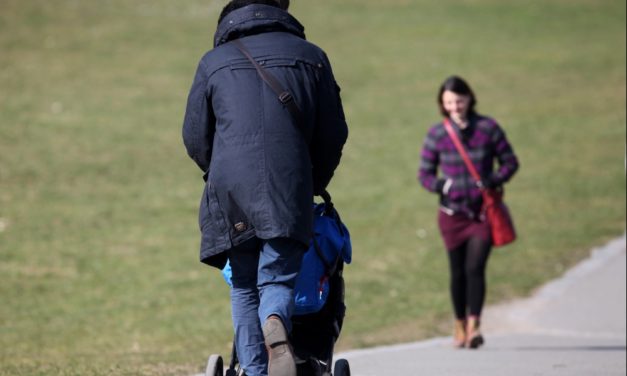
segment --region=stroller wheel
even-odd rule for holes
[[[350,376],[350,369],[348,361],[345,359],[339,359],[335,362],[333,376]]]
[[[209,357],[205,374],[205,376],[223,376],[224,369],[223,368],[223,360],[221,356],[219,355],[214,354]]]

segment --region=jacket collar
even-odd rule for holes
[[[214,48],[229,41],[243,36],[275,31],[286,31],[305,39],[304,28],[299,22],[287,12],[279,8],[262,4],[253,4],[235,10],[229,13],[220,23],[217,28],[214,38]]]

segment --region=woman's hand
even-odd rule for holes
[[[492,177],[482,177],[481,181],[477,181],[476,184],[478,188],[483,189],[494,189],[500,186],[500,184],[496,183]]]

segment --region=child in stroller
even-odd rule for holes
[[[324,192],[321,196],[325,202],[314,206],[314,235],[309,249],[304,256],[303,263],[295,288],[295,312],[292,318],[292,329],[290,339],[297,362],[297,376],[351,376],[348,362],[344,359],[337,360],[333,368],[333,350],[340,333],[345,315],[343,265],[351,262],[352,251],[349,232],[341,221],[328,193]],[[205,376],[223,376],[223,359],[218,355],[210,355]],[[233,348],[230,363],[225,376],[245,376],[244,371],[239,367],[235,345]],[[223,272],[224,279],[230,284],[230,267],[228,263]]]

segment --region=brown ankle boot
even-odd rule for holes
[[[271,315],[265,322],[262,329],[264,335],[266,348],[268,353],[268,376],[297,376],[295,358],[289,342],[286,330],[280,318]]]
[[[466,320],[462,320],[458,319],[455,322],[454,329],[454,333],[453,337],[454,341],[453,345],[457,348],[462,348],[465,346],[466,342]]]
[[[466,346],[471,349],[476,349],[483,345],[485,341],[480,331],[480,321],[478,317],[470,317],[467,322],[466,337]]]

